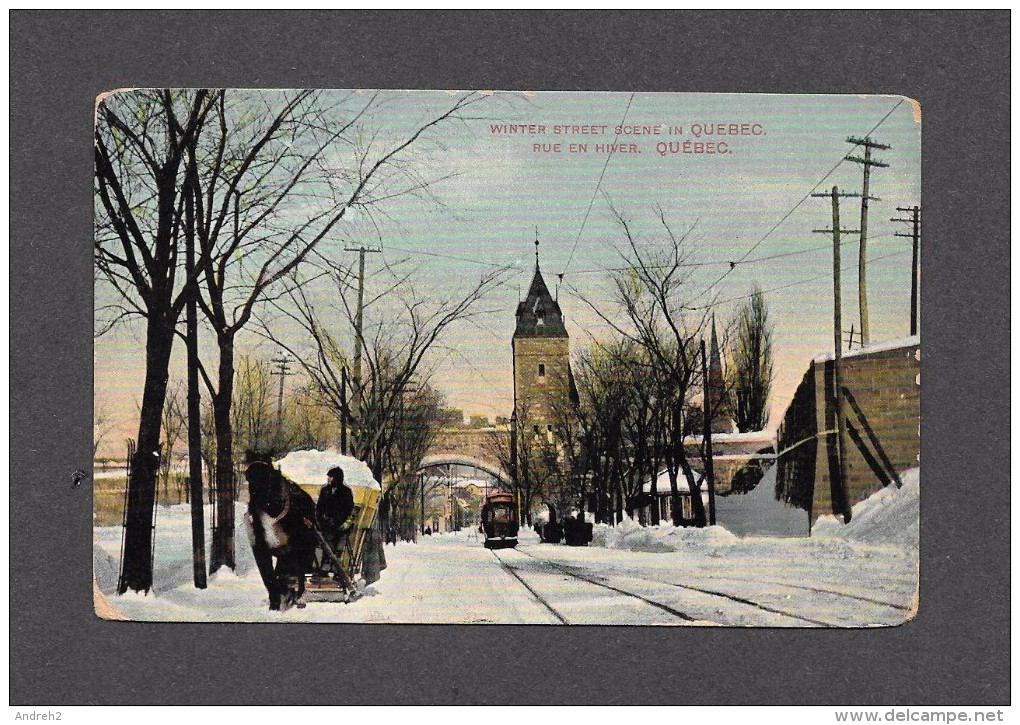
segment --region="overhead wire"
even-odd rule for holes
[[[575,240],[570,254],[562,272],[560,274],[560,279],[567,272],[576,252],[577,247],[600,189],[604,177],[609,164],[615,154],[610,153],[606,155],[606,160],[599,177],[595,190],[589,203]],[[632,103],[634,99],[635,94],[631,92],[620,126],[624,125]],[[614,145],[619,139],[620,134],[616,134],[614,141]]]
[[[760,291],[765,294],[805,284],[823,279],[830,279],[832,275],[831,271],[823,274],[797,280]],[[755,293],[750,293],[721,300],[698,306],[684,307],[688,310],[694,311],[711,309],[725,304],[751,298]],[[869,258],[869,265],[891,258],[908,254],[910,250],[900,250]],[[576,294],[582,294],[575,286],[569,283],[564,283]],[[600,323],[587,323],[586,327],[600,326]]]
[[[388,244],[385,248],[411,255],[421,255],[465,262],[496,269],[507,268],[513,265],[499,264],[469,257],[411,249]],[[744,260],[741,264],[755,264],[776,259],[802,255],[831,249],[831,243],[810,248],[778,253]],[[699,262],[681,263],[675,266],[683,268],[696,268],[735,264],[730,260],[724,259],[716,259]],[[576,270],[571,275],[582,275],[612,272],[621,272],[628,271],[630,267],[601,267]],[[894,237],[894,232],[870,237],[872,241]],[[841,246],[856,243],[852,238],[841,242]]]
[[[844,154],[814,185],[810,190],[806,193],[761,237],[733,264],[717,279],[697,296],[706,294],[722,281],[755,250],[793,214],[847,159],[848,154]],[[903,103],[902,97],[862,138],[866,138],[876,131]],[[858,142],[851,148],[850,153],[862,142]]]
[[[833,249],[831,243],[805,249],[789,251],[745,260],[739,264],[754,264],[781,258],[784,258]],[[699,262],[687,262],[668,265],[670,268],[695,268],[738,264],[730,260],[719,259]],[[571,275],[591,274],[609,272],[628,272],[632,267],[602,267],[574,271]],[[892,233],[872,236],[871,240],[890,238],[896,235]],[[856,242],[852,239],[847,239],[841,243],[841,247]],[[649,269],[665,268],[657,265],[648,265]]]
[[[761,291],[764,293],[769,293],[823,279],[832,279],[832,271],[797,281],[781,285]],[[694,306],[687,309],[693,310],[704,310],[752,297],[754,293],[729,298],[700,306]],[[905,250],[892,252],[869,259],[867,263],[871,264],[894,257],[908,254],[909,252]]]

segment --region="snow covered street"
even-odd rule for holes
[[[359,601],[349,604],[315,602],[283,613],[268,611],[266,595],[245,541],[238,541],[238,572],[213,575],[205,592],[191,586],[187,510],[183,505],[159,511],[154,593],[115,595],[120,528],[96,528],[95,567],[97,586],[111,606],[126,619],[197,621],[288,621],[388,623],[607,624],[809,627],[825,626],[854,627],[898,625],[911,617],[917,588],[916,523],[913,536],[884,541],[889,520],[916,518],[917,472],[906,475],[904,489],[885,489],[855,508],[855,524],[844,527],[823,521],[813,538],[751,537],[741,539],[718,527],[706,530],[639,527],[631,523],[596,533],[596,546],[578,548],[540,543],[533,532],[522,530],[519,548],[487,551],[476,533],[465,531],[421,538],[420,542],[385,547],[389,566]]]

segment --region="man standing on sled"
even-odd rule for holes
[[[341,556],[346,544],[346,538],[350,528],[347,523],[354,509],[354,499],[352,490],[344,483],[344,471],[339,467],[333,467],[327,472],[328,482],[320,491],[315,511],[316,523],[324,538],[337,557]],[[323,561],[323,569],[335,570],[336,565],[324,552]]]

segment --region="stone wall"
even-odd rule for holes
[[[547,424],[558,428],[558,420],[562,413],[556,409],[569,404],[569,340],[565,338],[516,338],[514,342],[514,373],[518,415],[524,432],[524,425],[530,431],[537,425],[541,435],[545,436]],[[544,365],[544,375],[539,374],[539,365]]]
[[[887,485],[898,485],[901,472],[920,465],[920,343],[916,337],[896,344],[872,347],[843,357],[842,378],[846,402],[845,411],[845,489],[849,507]],[[801,388],[813,388],[813,399],[800,402],[808,413],[814,413],[815,441],[795,440],[779,431],[779,477],[790,489],[809,494],[811,521],[823,515],[841,512],[839,478],[839,463],[832,358],[815,358]],[[814,447],[814,466],[794,466],[794,450],[802,448],[806,442]]]

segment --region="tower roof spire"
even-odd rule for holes
[[[722,383],[722,366],[721,353],[718,340],[715,314],[713,311],[712,318],[712,323],[710,349],[710,371],[714,377],[718,375],[718,382]]]
[[[566,338],[568,335],[564,324],[562,312],[557,301],[550,292],[541,273],[539,263],[539,244],[538,231],[536,226],[535,249],[536,260],[534,274],[526,297],[519,302],[516,315],[517,323],[514,337],[547,337]]]

